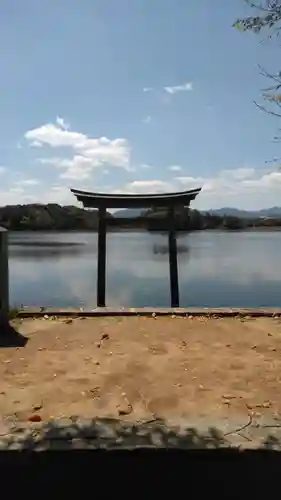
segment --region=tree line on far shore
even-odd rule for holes
[[[36,204],[23,205],[0,207],[0,226],[10,230],[20,231],[29,230],[46,231],[55,230],[59,231],[70,230],[85,231],[98,229],[98,210],[93,210],[89,211],[75,206],[62,206],[55,204],[42,205]],[[183,207],[176,209],[176,230],[190,231],[214,229],[221,230],[243,230],[249,228],[268,228],[281,227],[281,218],[241,218],[236,216],[224,215],[218,215],[206,212],[204,213]],[[160,208],[143,211],[140,216],[132,218],[120,218],[114,217],[114,214],[107,213],[107,222],[108,230],[128,230],[133,228],[151,231],[168,229],[170,224],[167,212],[167,209],[161,209]]]
[[[176,209],[175,221],[176,229],[184,231],[211,230],[244,230],[253,228],[274,228],[281,227],[281,217],[272,218],[270,217],[244,218],[227,214],[223,215],[219,215],[207,212],[202,212],[184,207]],[[170,222],[166,209],[152,209],[145,212],[140,216],[134,219],[112,219],[108,224],[123,228],[128,227],[135,227],[151,231],[168,230]]]

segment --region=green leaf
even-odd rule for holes
[[[244,31],[244,27],[242,23],[240,21],[236,21],[233,25],[233,27],[240,31]]]

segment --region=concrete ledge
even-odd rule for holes
[[[129,316],[142,316],[146,317],[157,316],[166,316],[189,317],[210,317],[214,318],[233,317],[255,318],[260,317],[281,317],[281,308],[193,308],[142,308],[112,308],[108,307],[92,309],[76,308],[63,309],[43,307],[39,308],[28,307],[20,310],[16,317],[23,318],[51,316],[64,317],[106,317]]]

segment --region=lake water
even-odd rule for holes
[[[179,255],[180,305],[184,307],[193,306],[216,307],[244,307],[280,306],[281,298],[281,232],[244,232],[240,233],[203,231],[189,234],[178,238],[178,244],[182,251]],[[9,250],[10,260],[10,300],[12,306],[55,306],[66,307],[73,306],[94,308],[96,304],[96,277],[97,235],[93,233],[26,233],[11,233]],[[135,233],[109,233],[107,237],[107,277],[106,300],[108,306],[125,306],[140,307],[147,306],[164,307],[170,305],[167,236],[143,232]]]

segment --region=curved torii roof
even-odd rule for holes
[[[97,208],[101,206],[108,208],[138,208],[156,206],[162,207],[169,206],[176,206],[178,205],[189,206],[190,201],[194,200],[201,190],[201,187],[199,188],[181,192],[154,194],[109,194],[97,193],[72,189],[71,192],[76,196],[77,200],[83,203],[84,207],[91,208]]]

